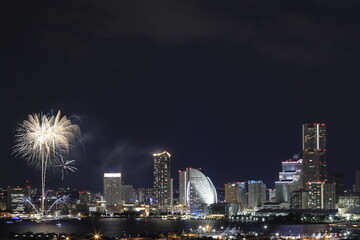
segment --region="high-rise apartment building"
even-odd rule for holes
[[[266,201],[266,185],[261,181],[257,181],[252,180],[248,181],[248,208],[252,209],[256,209],[263,205]]]
[[[307,123],[303,125],[303,186],[306,187],[307,182],[323,181],[327,180],[327,173],[326,142],[326,127],[325,123]]]
[[[121,173],[104,173],[104,198],[106,202],[107,205],[120,205],[122,200],[121,195]]]
[[[309,194],[308,205],[309,209],[323,209],[324,207],[324,185],[325,183],[321,181],[318,181],[314,182],[307,182],[307,188],[309,192]]]
[[[171,156],[169,152],[165,151],[161,153],[157,153],[153,154],[153,175],[154,179],[153,183],[154,183],[153,189],[155,197],[155,202],[158,206],[162,207],[166,207],[171,205],[171,198],[170,165],[170,158]]]

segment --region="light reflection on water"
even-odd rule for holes
[[[66,220],[60,221],[62,227],[57,227],[56,224],[59,221],[41,223],[31,222],[25,222],[9,224],[0,223],[0,231],[3,235],[12,232],[20,233],[29,232],[40,233],[38,232],[49,233],[80,233],[84,234],[88,233],[99,232],[107,236],[115,237],[119,237],[123,234],[131,234],[131,236],[135,236],[138,234],[152,234],[160,232],[178,231],[179,232],[198,228],[202,225],[210,225],[212,229],[220,230],[221,227],[227,228],[238,227],[245,232],[250,231],[264,232],[264,224],[260,224],[256,223],[252,224],[214,220],[163,220],[159,219],[113,218],[96,218],[92,219],[72,220]],[[311,234],[317,232],[330,230],[327,224],[310,224],[308,225],[269,225],[267,232],[292,233],[290,234],[306,233]]]

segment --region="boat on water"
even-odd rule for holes
[[[57,227],[61,227],[63,225],[59,222],[58,222],[55,224]]]

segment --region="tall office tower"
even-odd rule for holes
[[[170,158],[171,156],[169,152],[165,151],[161,153],[157,153],[153,154],[154,159],[153,160],[153,165],[154,187],[153,187],[155,198],[155,202],[158,206],[162,207],[166,207],[172,204],[169,202],[171,201],[170,180]]]
[[[186,190],[187,188],[187,176],[186,171],[183,171],[179,170],[179,204],[187,205],[187,200],[186,198],[187,194]]]
[[[104,173],[104,198],[106,202],[107,205],[120,205],[122,200],[121,195],[121,173]]]
[[[248,182],[248,208],[255,209],[253,210],[257,209],[261,206],[266,202],[266,185],[261,181],[257,181],[251,180],[249,181]]]
[[[324,186],[325,182],[321,181],[318,181],[314,182],[307,182],[307,189],[309,192],[309,196],[308,205],[310,209],[323,209],[324,207]]]
[[[282,164],[282,170],[279,174],[279,181],[275,181],[276,197],[276,202],[286,202],[290,203],[291,201],[291,193],[294,191],[299,190],[302,186],[302,178],[303,160],[301,159],[288,159],[290,160],[283,161]]]
[[[307,123],[303,125],[303,186],[306,187],[306,182],[323,181],[327,180],[327,170],[326,147],[326,127],[325,123]]]
[[[356,171],[355,186],[355,192],[360,192],[360,169],[357,169]]]

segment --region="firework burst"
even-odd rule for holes
[[[70,172],[72,173],[76,171],[78,169],[73,165],[75,164],[75,160],[64,160],[62,159],[60,164],[55,166],[61,169],[60,171],[61,171],[62,180],[64,179],[65,173],[67,176]]]
[[[45,188],[46,170],[50,167],[60,163],[63,158],[69,151],[71,144],[76,137],[79,136],[80,132],[78,125],[74,124],[65,116],[61,116],[61,112],[60,111],[55,115],[45,115],[37,114],[29,115],[28,118],[21,123],[16,131],[15,138],[15,145],[13,151],[15,155],[25,159],[28,164],[29,165],[41,170],[42,190],[42,214],[44,211],[44,200]]]

